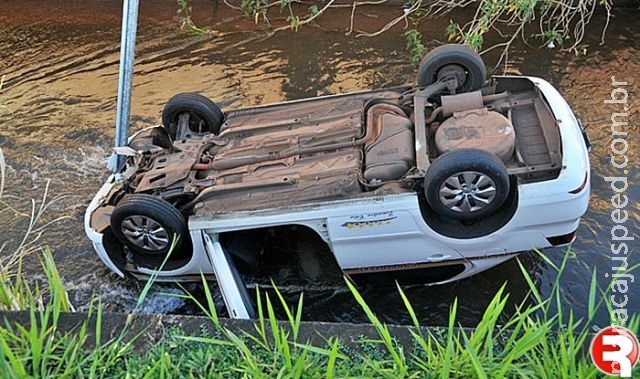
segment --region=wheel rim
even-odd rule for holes
[[[474,171],[464,171],[452,175],[445,180],[441,186],[439,192],[439,199],[444,206],[453,211],[461,213],[470,213],[479,211],[490,205],[494,200],[496,193],[496,184],[490,177],[483,173]]]
[[[121,226],[121,230],[126,239],[132,244],[140,248],[151,251],[160,251],[166,249],[169,245],[169,234],[165,228],[159,223],[151,218],[141,215],[127,216],[122,222]]]

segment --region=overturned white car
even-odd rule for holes
[[[251,308],[243,280],[278,253],[269,251],[269,241],[286,239],[296,232],[318,241],[320,254],[330,254],[342,271],[353,278],[409,270],[424,283],[441,283],[464,278],[496,265],[523,251],[566,244],[573,240],[581,217],[587,209],[590,189],[589,143],[582,127],[561,95],[545,80],[528,77],[493,77],[487,83],[485,66],[479,56],[463,45],[445,45],[427,53],[418,70],[417,85],[307,99],[223,112],[210,100],[198,94],[177,94],[164,106],[162,126],[154,126],[135,133],[118,153],[129,155],[124,166],[107,180],[87,209],[84,226],[101,260],[118,275],[130,274],[141,279],[157,273],[159,280],[187,280],[214,273],[232,317],[251,317]]]

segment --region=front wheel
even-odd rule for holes
[[[464,220],[487,216],[498,210],[506,200],[509,193],[509,177],[503,162],[492,153],[479,149],[461,149],[444,154],[436,159],[429,167],[424,179],[424,187],[426,199],[433,210],[442,215],[456,219]]]
[[[125,197],[116,205],[111,216],[110,224],[115,236],[133,252],[148,257],[163,257],[171,251],[179,251],[186,234],[186,222],[183,216],[178,210],[165,200],[147,194],[133,194]]]
[[[425,87],[434,83],[446,75],[454,75],[458,82],[457,93],[462,93],[475,91],[483,87],[486,77],[486,67],[481,57],[473,50],[465,45],[455,44],[447,44],[436,48],[432,50],[424,56],[419,67],[417,77],[417,82],[419,87]]]

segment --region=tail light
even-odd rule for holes
[[[585,176],[583,181],[581,185],[575,189],[571,191],[568,192],[572,194],[577,194],[581,192],[586,186],[588,182],[589,178],[588,172],[589,171],[585,172]]]

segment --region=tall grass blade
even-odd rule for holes
[[[151,288],[155,282],[160,272],[167,263],[170,256],[176,245],[177,241],[177,237],[178,236],[174,235],[172,241],[171,246],[163,261],[160,266],[150,277],[145,284],[139,296],[135,307],[132,313],[134,314],[138,312],[145,299],[146,299]]]
[[[407,369],[405,359],[405,357],[401,348],[396,349],[393,339],[387,326],[381,322],[368,305],[354,286],[349,279],[345,277],[345,281],[350,291],[360,306],[364,311],[370,323],[374,325],[383,344],[392,358],[401,377],[405,374]]]
[[[302,308],[303,294],[299,297],[298,307],[295,318],[292,312],[284,297],[275,284],[273,280],[271,280],[271,284],[281,304],[284,309],[293,334],[293,342],[296,342],[298,334]]]
[[[597,286],[597,270],[598,269],[594,268],[591,279],[588,298],[588,308],[587,306],[588,314],[588,320],[592,320],[597,310],[596,300]]]
[[[396,286],[403,302],[411,318],[413,324],[420,333],[420,324],[418,320],[415,312],[411,304],[398,282],[396,282]]]
[[[542,304],[543,300],[542,296],[536,286],[528,271],[524,266],[520,260],[521,259],[517,259],[517,262],[520,269],[521,273],[527,284],[529,288],[530,294],[532,294],[538,304]]]
[[[2,197],[4,190],[5,186],[6,170],[6,164],[2,148],[0,148],[0,199],[2,199]],[[0,87],[1,89],[1,85],[0,83]]]
[[[219,321],[216,309],[215,300],[211,292],[208,281],[207,281],[205,276],[201,271],[200,276],[200,281],[202,285],[205,294],[206,306],[202,304],[202,303],[186,290],[187,289],[178,283],[179,287],[185,294],[168,294],[168,295],[180,298],[187,299],[192,302],[204,313],[207,318],[209,318],[214,325],[218,325]]]

